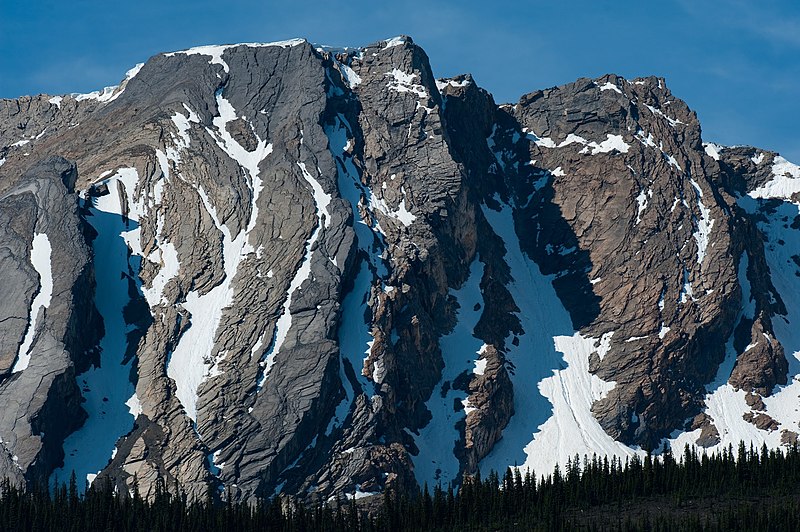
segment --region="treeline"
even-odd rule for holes
[[[158,484],[154,498],[146,501],[135,488],[132,494],[116,494],[110,486],[97,482],[82,495],[78,492],[74,475],[69,484],[54,490],[20,491],[6,481],[0,489],[0,530],[40,532],[60,531],[115,531],[147,532],[212,531],[365,531],[598,530],[800,530],[800,450],[796,444],[785,451],[747,448],[743,445],[713,455],[700,454],[687,447],[679,461],[667,450],[659,456],[636,457],[623,461],[617,458],[577,457],[538,481],[534,472],[506,471],[502,479],[496,474],[466,478],[458,490],[424,487],[415,494],[386,494],[371,501],[338,500],[329,505],[312,508],[277,498],[250,505],[216,501],[210,496],[205,502],[189,503],[184,495],[174,495]]]

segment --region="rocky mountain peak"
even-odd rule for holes
[[[627,456],[685,443],[711,449],[743,439],[779,447],[797,438],[793,359],[800,346],[792,328],[800,260],[794,253],[800,170],[774,152],[704,143],[696,114],[657,77],[627,80],[613,74],[528,93],[514,105],[499,105],[469,74],[436,80],[424,49],[402,36],[357,48],[318,47],[304,40],[202,47],[157,55],[129,72],[119,86],[87,95],[42,96],[0,101],[0,257],[7,282],[0,283],[0,427],[2,472],[22,484],[77,475],[152,494],[161,481],[199,499],[212,487],[222,499],[245,500],[282,494],[320,502],[344,493],[359,498],[425,483],[459,483],[461,475],[516,466],[543,473],[578,454]]]

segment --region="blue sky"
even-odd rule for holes
[[[617,0],[442,1],[398,0],[391,2],[352,0],[346,2],[214,0],[143,0],[119,2],[112,0],[34,1],[0,0],[0,98],[39,93],[86,92],[117,83],[128,68],[158,52],[182,49],[201,44],[278,40],[297,36],[329,45],[360,45],[402,33],[411,35],[428,52],[437,77],[469,72],[500,101],[516,101],[523,93],[572,81],[581,76],[594,77],[611,72],[630,78],[653,74],[665,77],[674,94],[686,101],[700,116],[705,139],[724,144],[751,144],[778,151],[800,163],[800,4],[792,0],[663,0],[659,2]]]

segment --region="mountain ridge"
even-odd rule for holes
[[[10,271],[27,270],[24,294],[9,293],[0,312],[20,317],[0,325],[10,344],[0,356],[0,400],[13,419],[0,419],[7,457],[3,472],[22,483],[67,477],[71,468],[130,490],[134,477],[145,494],[162,481],[199,499],[212,485],[224,499],[245,500],[281,493],[322,500],[346,491],[360,497],[424,483],[457,483],[462,473],[517,466],[543,472],[579,453],[630,455],[668,443],[712,448],[742,437],[776,446],[797,440],[798,420],[791,412],[794,353],[800,350],[786,319],[798,311],[785,302],[797,288],[785,263],[791,211],[800,171],[771,151],[704,145],[697,116],[655,76],[629,81],[611,74],[525,94],[516,105],[499,104],[468,75],[436,81],[424,50],[403,36],[358,49],[319,49],[302,39],[271,44],[207,46],[154,56],[116,87],[88,95],[0,100],[0,202],[8,201],[32,160],[76,168],[60,194],[79,214],[65,225],[81,228],[70,258],[89,262],[72,291],[93,294],[94,304],[44,310],[44,322],[27,317],[36,290],[29,264],[37,232],[28,226],[46,215],[29,212],[22,233],[2,225]],[[82,418],[50,411],[60,402],[75,410],[77,389],[87,416],[82,426],[49,430],[16,419]],[[43,407],[20,405],[17,397],[43,393],[21,383],[38,371],[59,372],[65,384],[50,386]],[[63,331],[66,358],[57,363],[40,355],[42,331]],[[28,355],[51,366],[14,371],[13,364]],[[29,353],[19,354],[30,321],[36,328]],[[38,440],[48,451],[18,449]]]

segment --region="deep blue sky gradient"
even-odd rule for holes
[[[328,45],[362,45],[399,34],[410,34],[428,53],[437,77],[471,72],[478,83],[493,93],[498,102],[515,101],[526,92],[565,83],[583,76],[594,77],[611,72],[630,78],[653,74],[665,77],[672,91],[700,115],[705,139],[723,144],[751,144],[778,151],[800,163],[800,4],[794,0],[677,0],[647,1],[561,0],[424,1],[420,0],[322,2],[317,0],[192,0],[113,0],[33,1],[0,0],[0,97],[16,97],[24,94],[86,92],[118,83],[128,68],[154,54],[204,44],[280,40],[297,36]]]

